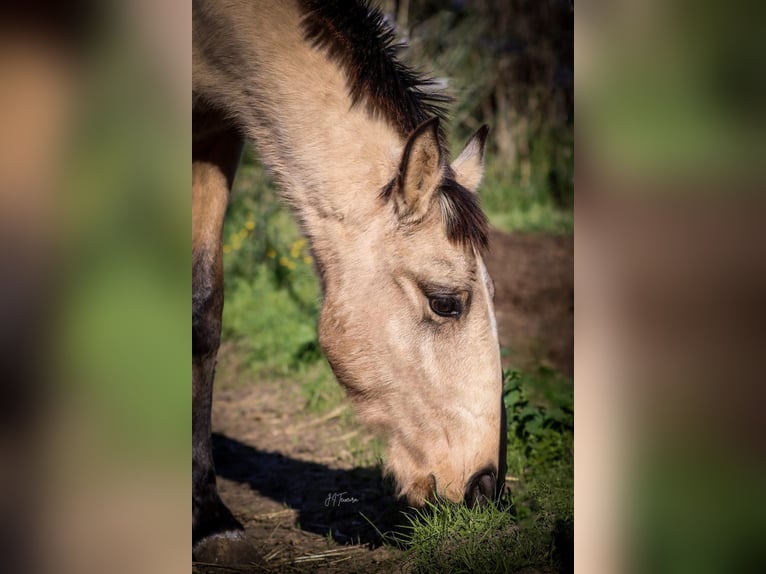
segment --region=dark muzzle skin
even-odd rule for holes
[[[488,504],[494,502],[496,495],[497,477],[497,471],[493,468],[485,468],[474,474],[468,481],[466,486],[464,499],[466,504],[470,507]]]

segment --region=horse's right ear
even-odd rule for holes
[[[421,124],[409,137],[404,149],[397,178],[393,192],[396,212],[400,219],[409,222],[418,221],[425,215],[430,207],[433,197],[444,174],[441,146],[439,140],[439,119],[436,117]]]
[[[489,129],[488,125],[483,125],[469,140],[464,149],[456,160],[451,164],[457,181],[459,183],[467,189],[473,192],[477,191],[483,175],[484,165],[484,154],[485,144]]]

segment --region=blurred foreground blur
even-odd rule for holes
[[[190,416],[188,383],[189,153],[190,9],[183,3],[30,2],[4,4],[0,10],[0,369],[0,509],[2,570],[10,572],[170,572],[188,568],[188,435]]]
[[[4,5],[0,11],[0,403],[0,552],[8,572],[188,572],[189,288],[189,5],[176,1]],[[766,568],[761,544],[766,536],[762,357],[766,335],[763,299],[766,288],[763,248],[765,87],[758,18],[727,5],[626,1],[578,9],[575,59],[578,117],[576,271],[577,309],[576,572],[763,572]]]
[[[579,8],[576,26],[576,93],[578,116],[576,251],[576,399],[579,425],[576,445],[577,572],[763,572],[766,566],[762,543],[766,536],[766,479],[763,354],[766,338],[763,296],[766,290],[763,187],[766,115],[763,53],[755,43],[760,35],[749,12],[714,3],[621,2]]]

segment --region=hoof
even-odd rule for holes
[[[211,535],[194,544],[192,556],[193,561],[211,564],[230,565],[266,565],[264,560],[242,531],[230,531]]]

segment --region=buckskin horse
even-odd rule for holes
[[[310,243],[324,298],[318,327],[320,345],[361,420],[387,439],[386,471],[395,478],[399,495],[415,507],[434,497],[459,502],[493,498],[504,482],[502,374],[493,304],[493,285],[482,259],[488,244],[488,224],[476,194],[482,175],[486,125],[476,132],[456,159],[450,163],[443,126],[449,99],[433,89],[433,84],[396,59],[395,35],[381,13],[365,2],[217,0],[193,0],[193,232],[193,554],[199,559],[216,555],[222,539],[242,539],[242,527],[218,496],[211,446],[211,399],[223,304],[222,227],[233,180],[245,138],[253,140]]]

